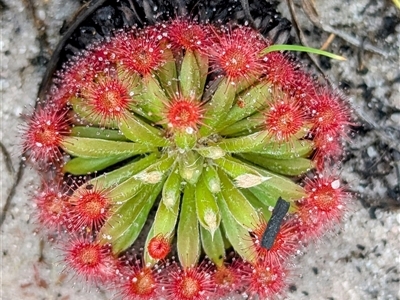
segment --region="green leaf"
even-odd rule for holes
[[[262,113],[257,113],[237,122],[221,130],[219,133],[220,134],[224,136],[238,136],[247,135],[254,132],[259,130],[261,126],[265,123],[265,119]]]
[[[209,71],[209,59],[207,55],[203,54],[199,51],[195,50],[194,53],[194,54],[196,58],[197,65],[199,69],[200,77],[200,84],[199,88],[202,92],[202,95],[205,87],[205,85]],[[201,98],[200,96],[199,101]]]
[[[178,78],[176,64],[175,59],[171,50],[166,47],[163,50],[163,55],[166,61],[156,72],[156,75],[160,84],[161,88],[166,91],[166,94],[170,97],[174,96],[174,92],[178,90]]]
[[[257,176],[261,176],[261,175],[256,169],[240,160],[233,158],[229,156],[227,156],[217,159],[214,160],[214,163],[227,173],[231,178],[236,178],[244,175],[249,174]]]
[[[133,177],[122,182],[110,190],[109,195],[110,199],[115,203],[122,203],[130,199],[139,193],[145,185],[145,183],[144,182]]]
[[[260,132],[257,132],[246,136],[233,138],[225,139],[215,145],[220,148],[224,151],[233,153],[244,152],[250,152],[254,150],[269,144],[268,133],[269,132],[264,131]]]
[[[288,201],[292,201],[299,200],[307,195],[306,194],[303,188],[295,183],[291,180],[287,178],[262,169],[257,167],[254,167],[264,176],[272,177],[270,179],[258,185],[251,188],[253,190],[257,190],[269,193],[270,194],[277,199],[280,197]]]
[[[184,98],[200,100],[203,93],[203,90],[201,84],[201,76],[199,66],[197,63],[196,57],[193,51],[187,50],[183,58],[181,69],[179,77],[180,89],[181,93]]]
[[[135,155],[127,153],[129,154],[116,156],[112,156],[100,158],[89,158],[77,157],[70,160],[62,167],[63,173],[69,173],[75,175],[82,175],[102,170],[117,163],[127,159]]]
[[[197,216],[200,223],[203,227],[209,231],[212,236],[219,226],[221,217],[220,216],[219,210],[214,194],[208,189],[204,173],[200,177],[198,182],[196,185],[195,195]]]
[[[258,175],[268,179],[261,182],[257,185],[253,186],[249,186],[252,190],[257,189],[261,191],[262,190],[276,198],[282,197],[286,200],[291,201],[297,200],[305,196],[305,193],[303,188],[296,184],[291,180],[287,178],[265,170],[255,166],[251,166],[240,160],[235,158],[229,157],[226,157],[213,161],[231,177],[235,179],[242,175],[251,174]],[[221,175],[220,177],[221,181],[222,181]]]
[[[76,126],[70,129],[70,135],[73,136],[100,139],[118,141],[130,141],[123,135],[119,132],[121,131],[102,128],[85,126]]]
[[[203,168],[204,158],[194,151],[187,151],[180,156],[179,163],[179,172],[181,177],[186,181],[192,184],[196,184],[202,172]]]
[[[141,107],[147,119],[151,120],[156,122],[162,119],[163,112],[165,108],[165,103],[168,103],[169,100],[157,79],[155,75],[150,74],[145,76],[144,76],[142,80],[143,88],[142,94],[137,98],[137,105]]]
[[[111,156],[130,155],[135,155],[147,153],[156,150],[154,146],[148,145],[144,145],[136,143],[129,142],[113,141],[98,139],[78,137],[66,136],[68,137],[63,137],[63,139],[60,146],[64,151],[73,156],[81,157],[86,158],[103,158]]]
[[[316,167],[313,161],[309,159],[304,158],[280,159],[276,159],[270,158],[256,154],[252,153],[242,153],[244,154],[239,154],[239,156],[251,162],[274,172],[280,174],[291,176],[297,176],[309,171]]]
[[[123,134],[129,139],[135,142],[154,147],[161,147],[168,146],[169,142],[167,138],[163,137],[163,133],[159,130],[136,117],[128,113],[121,121],[119,127]]]
[[[131,177],[120,183],[111,189],[109,196],[113,202],[123,202],[133,197],[140,192],[143,186],[148,185],[154,185],[160,182],[164,181],[170,170],[171,166],[175,160],[175,156],[168,157],[168,155],[165,155],[143,170],[135,174]]]
[[[185,188],[183,197],[179,223],[177,233],[177,248],[179,260],[183,268],[189,268],[197,265],[201,252],[199,226],[196,213],[196,205],[195,200],[193,196],[195,192],[195,188],[192,184],[187,184]]]
[[[238,223],[245,228],[250,231],[254,230],[259,222],[259,217],[257,212],[254,208],[242,193],[237,189],[233,183],[223,171],[219,168],[218,173],[221,183],[221,194],[224,201],[231,214]]]
[[[192,149],[196,144],[198,139],[197,135],[197,131],[193,128],[192,132],[184,130],[178,130],[174,132],[174,140],[176,145],[181,149],[187,151]]]
[[[126,180],[135,174],[136,174],[148,167],[158,159],[158,153],[151,153],[150,155],[143,157],[139,157],[135,159],[131,162],[111,172],[105,173],[95,178],[91,179],[88,183],[100,186],[106,188],[110,187]]]
[[[236,86],[226,78],[224,78],[219,85],[210,102],[205,105],[205,110],[203,122],[204,123],[199,130],[200,134],[204,137],[210,135],[215,129],[222,120],[224,120],[227,114],[231,108],[235,98],[236,90]]]
[[[224,227],[223,220],[221,220],[221,224],[219,228],[221,232],[224,244],[225,250],[228,250],[233,247],[228,239],[226,234],[225,231]],[[220,196],[221,198],[221,195],[217,196],[217,200]],[[239,224],[235,223],[242,228]],[[218,203],[218,200],[217,201]],[[222,216],[222,213],[221,214]]]
[[[259,189],[253,188],[246,189],[257,198],[261,204],[267,208],[274,207],[276,203],[278,198],[270,193],[269,192],[267,189],[265,189],[257,188]],[[269,214],[263,214],[266,216]]]
[[[221,267],[225,258],[225,249],[224,242],[220,228],[215,231],[213,235],[207,230],[201,226],[200,226],[202,246],[206,254],[210,259],[217,267]]]
[[[161,190],[162,186],[162,181],[159,184],[145,187],[142,193],[137,194],[132,198],[124,203],[114,212],[101,229],[98,235],[101,244],[106,244],[110,243],[112,246],[112,252],[116,255],[130,247],[135,241],[139,235],[147,219],[149,212]]]
[[[152,226],[147,237],[145,245],[144,258],[146,264],[154,265],[157,261],[149,255],[148,250],[148,245],[151,239],[159,235],[170,240],[171,241],[174,235],[174,232],[178,217],[179,213],[180,199],[178,198],[176,202],[172,206],[168,207],[164,204],[164,201],[160,201],[155,218]],[[166,184],[163,188],[165,189]]]
[[[206,184],[208,189],[213,193],[217,193],[221,191],[221,183],[216,170],[212,165],[209,164],[204,168],[203,172],[204,180]]]
[[[259,203],[258,205],[262,205],[258,207],[256,203],[257,208],[260,208],[263,213],[264,218],[267,222],[271,216],[272,208],[276,206],[277,201],[279,197],[277,198],[269,193],[266,189],[256,188],[250,188],[245,191],[253,195],[258,199]],[[289,213],[293,213],[296,211],[296,207],[295,203],[291,203],[291,205],[289,209]],[[250,195],[248,198],[253,204],[253,200]],[[248,194],[246,194],[247,198]]]
[[[249,74],[244,80],[239,80],[235,82],[236,88],[236,95],[238,96],[243,93],[250,89],[258,83],[259,83],[260,79],[259,77],[253,74]]]
[[[173,232],[178,219],[180,203],[180,199],[178,199],[173,206],[169,207],[166,206],[162,200],[160,203],[153,224],[155,234],[172,235]]]
[[[271,142],[263,146],[261,146],[255,149],[251,152],[259,154],[263,157],[279,159],[291,159],[301,157],[307,157],[313,152],[315,147],[313,142],[308,140],[298,140],[294,139],[284,143],[275,142]]]
[[[180,200],[181,192],[181,184],[183,180],[179,174],[179,173],[178,169],[176,164],[175,166],[169,175],[165,182],[162,192],[162,201],[164,205],[168,208],[172,209],[175,205]]]
[[[176,155],[167,156],[169,155],[167,154],[163,156],[163,157],[153,164],[134,176],[134,178],[140,180],[145,183],[152,184],[158,183],[163,177],[169,174],[171,167],[176,160]]]
[[[80,117],[79,124],[82,125],[82,123],[86,123],[90,125],[103,127],[108,128],[118,128],[118,123],[114,120],[104,120],[98,115],[93,112],[93,108],[89,105],[87,103],[86,99],[84,99],[76,97],[72,97],[69,101],[73,108],[73,111]]]
[[[229,242],[237,253],[246,261],[251,263],[255,263],[254,246],[250,235],[247,229],[240,225],[235,219],[232,215],[226,203],[221,194],[217,194],[217,201],[221,211],[222,219],[223,230]]]
[[[129,95],[134,99],[139,95],[141,94],[142,90],[142,78],[140,74],[134,71],[126,69],[123,64],[118,64],[116,67],[117,71],[117,75],[118,79],[128,90]]]
[[[272,91],[272,85],[267,82],[262,82],[245,91],[241,94],[237,96],[236,102],[231,109],[224,120],[219,124],[218,128],[224,128],[237,122],[251,115],[256,112],[260,111],[267,106],[268,102],[270,102]]]
[[[205,158],[217,159],[222,157],[225,156],[226,152],[221,149],[220,147],[214,146],[207,146],[209,147],[204,147],[196,148],[196,152],[197,152],[202,156]]]
[[[261,196],[261,200],[252,192],[250,187],[250,189],[240,189],[240,190],[247,199],[256,210],[261,212],[266,221],[270,219],[271,213],[270,207],[274,207],[273,203],[274,205],[278,199],[268,198],[268,195],[262,194],[256,194]]]

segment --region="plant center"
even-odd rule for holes
[[[200,290],[200,286],[198,280],[194,279],[196,278],[189,277],[185,277],[182,282],[181,285],[181,289],[182,296],[186,298],[187,299],[192,299],[198,295]]]
[[[100,259],[98,250],[95,249],[90,246],[86,246],[80,250],[80,252],[78,256],[82,264],[83,265],[90,266],[94,266],[98,264]]]
[[[149,295],[153,293],[154,289],[155,281],[150,271],[145,270],[136,276],[132,281],[132,288],[138,296],[139,295]]]

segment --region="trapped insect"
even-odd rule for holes
[[[275,206],[273,210],[266,229],[262,237],[261,243],[262,247],[263,247],[269,250],[272,248],[273,244],[278,233],[283,220],[287,213],[291,204],[280,197],[279,197]]]

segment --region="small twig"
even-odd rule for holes
[[[1,212],[0,219],[0,227],[2,226],[6,218],[8,212],[11,205],[12,199],[15,195],[16,189],[22,178],[24,170],[24,161],[21,159],[19,162],[18,169],[16,173],[12,166],[10,157],[8,152],[2,143],[1,145],[1,149],[6,159],[6,165],[8,170],[12,170],[11,174],[14,173],[14,180],[8,195],[7,196],[4,206]],[[35,6],[32,0],[23,0],[26,9],[30,12],[33,22],[34,27],[35,26],[38,33],[38,37],[40,49],[42,53],[46,51],[49,52],[50,47],[49,44],[46,31],[46,27],[43,21],[38,18],[36,14]]]
[[[355,37],[351,36],[351,35],[333,28],[331,26],[327,25],[322,25],[322,29],[327,32],[332,33],[336,35],[352,45],[357,47],[361,47],[362,41]],[[364,49],[370,52],[378,54],[383,56],[386,58],[390,56],[390,53],[383,50],[374,46],[369,43],[364,43]]]
[[[37,17],[37,11],[36,13],[35,3],[31,0],[23,0],[24,4],[28,12],[30,12],[31,16],[33,20],[33,24],[36,29],[37,33],[38,31],[37,39],[39,42],[40,52],[42,53],[46,53],[49,55],[51,52],[50,48],[51,49],[47,36],[46,25],[44,21]]]
[[[0,218],[0,227],[1,227],[5,220],[6,216],[11,204],[11,201],[13,197],[15,194],[16,189],[18,185],[21,180],[23,174],[24,168],[24,162],[21,160],[19,163],[18,170],[16,176],[15,176],[13,184],[8,195],[6,199],[6,201],[1,213]]]
[[[336,36],[335,34],[331,33],[327,39],[321,47],[320,50],[324,50],[328,49],[328,48],[335,38]]]
[[[15,193],[16,186],[17,186],[21,178],[20,178],[22,174],[19,173],[23,170],[20,170],[23,163],[21,159],[20,164],[20,166],[19,166],[17,175],[15,175],[15,170],[13,167],[11,157],[5,146],[0,141],[0,144],[1,150],[4,156],[6,167],[8,172],[14,177],[14,181],[10,191],[7,197],[2,211],[0,217],[0,227],[1,227],[4,221],[10,206],[12,198]]]
[[[248,0],[240,0],[242,6],[245,13],[246,18],[252,23],[253,26],[254,24],[254,20],[251,15],[250,8]]]
[[[400,192],[400,162],[398,162],[394,164],[395,166],[397,178],[397,187]]]
[[[378,54],[383,56],[386,58],[390,56],[390,53],[383,50],[377,47],[376,47],[369,43],[364,43],[358,38],[334,28],[331,26],[320,21],[317,11],[314,5],[311,1],[307,0],[302,0],[302,8],[305,13],[311,22],[317,27],[330,34],[334,34],[342,39],[348,43],[356,47],[360,47],[363,45],[364,49],[370,52]]]
[[[396,140],[392,137],[386,134],[385,132],[385,128],[384,128],[379,125],[374,121],[361,113],[361,111],[354,111],[358,118],[359,118],[369,125],[376,130],[375,131],[375,132],[378,137],[382,140],[388,144],[391,148],[395,149],[400,150]]]
[[[15,173],[15,169],[13,167],[12,163],[11,156],[2,142],[0,142],[0,147],[4,157],[7,170],[10,174],[14,174]]]
[[[361,45],[357,54],[357,62],[358,64],[357,69],[356,71],[361,74],[366,74],[364,73],[368,72],[368,68],[365,66],[363,58],[364,58],[364,43],[365,39],[362,39],[362,41]]]

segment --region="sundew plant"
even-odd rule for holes
[[[339,92],[314,80],[288,52],[268,51],[272,42],[250,27],[242,25],[198,22],[188,18],[179,17],[151,25],[116,30],[111,37],[93,44],[70,59],[57,74],[46,100],[39,103],[25,126],[23,137],[24,156],[36,169],[41,178],[41,187],[33,197],[37,210],[37,218],[44,231],[56,233],[67,269],[81,280],[114,291],[116,299],[169,299],[180,300],[223,299],[236,293],[246,298],[270,299],[284,294],[291,279],[292,258],[342,220],[349,198],[337,174],[342,155],[342,145],[351,122],[349,107]],[[287,206],[285,211],[274,209],[279,198]],[[280,213],[279,221],[272,221]]]

